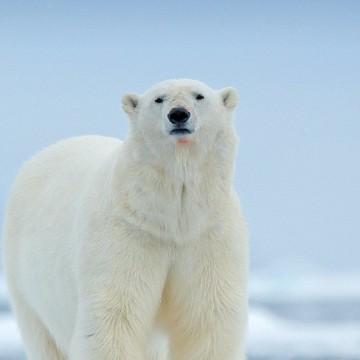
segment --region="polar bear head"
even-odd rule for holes
[[[125,95],[122,100],[123,108],[130,118],[130,137],[134,136],[141,140],[152,153],[162,156],[174,154],[174,150],[178,152],[187,152],[192,154],[209,152],[217,140],[221,138],[225,141],[232,143],[235,137],[232,121],[232,113],[237,104],[237,93],[231,86],[220,90],[215,90],[198,81],[185,79],[169,80],[157,84],[141,95],[130,93]],[[228,135],[220,137],[225,133]]]

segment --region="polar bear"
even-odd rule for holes
[[[126,94],[121,101],[129,119],[129,134],[123,142],[117,139],[99,136],[86,136],[66,139],[45,149],[25,164],[15,182],[7,209],[5,224],[4,261],[11,301],[24,342],[28,360],[137,360],[160,359],[185,360],[245,360],[244,348],[247,313],[247,276],[248,264],[246,227],[232,183],[237,139],[233,123],[233,111],[237,103],[237,96],[233,87],[216,91],[201,82],[185,79],[160,82],[142,95]],[[168,341],[157,349],[153,342],[159,331],[166,334]]]

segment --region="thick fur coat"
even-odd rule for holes
[[[46,148],[25,164],[17,178],[10,197],[5,220],[4,262],[12,304],[24,342],[28,360],[139,360],[160,359],[183,360],[243,360],[247,309],[247,244],[246,231],[237,196],[232,187],[235,152],[237,143],[232,117],[238,99],[232,87],[217,91],[195,80],[171,80],[156,85],[142,95],[128,94],[123,97],[123,107],[129,116],[130,128],[128,137],[122,142],[117,139],[98,136],[87,136],[68,139]],[[180,109],[179,121],[168,114],[174,109]],[[159,332],[167,334],[169,341],[164,341]]]

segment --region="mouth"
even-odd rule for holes
[[[187,135],[192,133],[193,131],[189,130],[191,129],[185,128],[175,128],[170,131],[170,135]]]

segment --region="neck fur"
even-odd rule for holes
[[[173,149],[156,155],[145,145],[143,140],[131,136],[124,142],[116,160],[112,178],[112,203],[121,212],[123,221],[136,227],[159,239],[170,239],[180,244],[197,237],[221,215],[223,205],[227,203],[230,198],[234,156],[236,144],[236,137],[220,132],[207,151],[197,148],[176,149],[171,143]]]
[[[189,182],[198,182],[214,180],[226,184],[230,186],[232,180],[236,147],[237,140],[232,131],[225,132],[225,130],[218,133],[211,146],[207,148],[198,143],[182,145],[168,144],[161,149],[154,151],[149,147],[141,136],[137,134],[131,134],[125,142],[124,147],[129,166],[142,168],[146,170],[155,170],[167,177],[169,181],[178,182],[185,184]]]

